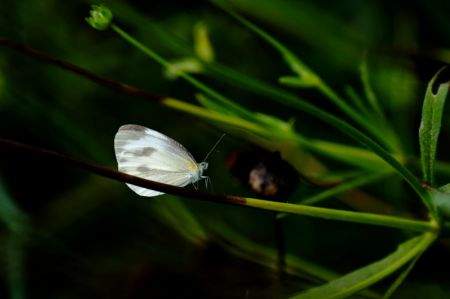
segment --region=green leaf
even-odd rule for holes
[[[337,143],[319,139],[308,139],[303,145],[316,153],[322,154],[342,162],[364,169],[374,171],[387,170],[391,169],[379,156],[364,148]]]
[[[390,173],[387,171],[383,172],[381,171],[379,172],[367,173],[353,180],[348,181],[331,188],[325,190],[319,193],[301,200],[300,204],[308,205],[312,205],[322,201],[328,199],[335,197],[345,192],[367,184],[371,183],[384,177]]]
[[[212,111],[235,117],[249,121],[260,128],[259,132],[254,133],[266,132],[262,134],[269,140],[274,138],[274,136],[282,140],[293,141],[300,138],[295,132],[293,128],[293,123],[289,121],[287,122],[273,116],[257,112],[253,112],[243,107],[236,103],[230,102],[234,105],[224,102],[220,102],[201,94],[197,94],[196,99],[205,107]]]
[[[308,81],[303,79],[303,78],[292,76],[283,76],[279,78],[279,83],[283,84],[287,86],[301,88],[310,88],[314,86]]]
[[[442,216],[447,219],[450,219],[450,184],[446,184],[448,185],[443,186],[438,189],[434,189],[434,187],[431,191],[432,199],[438,210]]]
[[[199,58],[203,61],[207,63],[212,63],[214,60],[214,56],[215,56],[213,48],[210,41],[208,33],[208,29],[205,23],[201,22],[197,22],[193,28],[194,42],[194,46],[195,52]]]
[[[233,102],[233,106],[226,102],[219,102],[209,97],[208,97],[201,93],[196,93],[195,98],[201,105],[210,110],[227,115],[242,117],[243,115],[242,111],[246,111],[246,115],[251,115],[253,116],[244,118],[248,121],[254,121],[254,117],[251,112],[238,104]]]
[[[29,220],[27,215],[19,209],[12,199],[9,195],[5,187],[4,183],[0,179],[0,221],[3,221],[9,229],[10,231],[15,232],[22,233],[27,231],[26,224]]]
[[[357,108],[363,113],[369,117],[371,116],[371,113],[366,106],[367,106],[363,101],[361,97],[355,90],[352,86],[345,86],[345,92],[347,95],[348,99],[352,101],[355,107]]]
[[[400,244],[397,250],[382,259],[350,273],[332,281],[319,287],[313,288],[292,297],[296,299],[314,299],[319,298],[323,299],[338,298],[343,298],[354,294],[379,281],[392,273],[419,255],[432,244],[436,237],[436,233],[425,233],[417,237],[412,238]]]
[[[382,118],[380,119],[385,119],[385,117],[381,108],[379,104],[379,102],[372,88],[370,81],[368,65],[366,57],[365,56],[360,66],[360,74],[362,83],[364,88],[364,92],[367,100],[370,105],[375,113],[376,113]]]
[[[420,257],[420,253],[410,262],[408,266],[404,269],[393,283],[386,292],[383,297],[383,299],[387,299],[391,297],[392,295],[398,288],[401,284],[407,277],[408,275],[414,267],[416,263]]]
[[[17,206],[5,188],[4,182],[0,179],[0,221],[3,221],[9,229],[9,235],[0,249],[4,250],[5,264],[3,265],[6,272],[10,296],[10,298],[20,299],[25,298],[26,282],[26,269],[24,260],[25,256],[25,247],[30,229],[28,216]]]
[[[443,110],[449,87],[450,81],[440,84],[435,95],[433,88],[439,75],[443,72],[444,68],[442,69],[438,71],[429,83],[426,92],[422,110],[422,116],[419,131],[419,137],[421,157],[423,176],[424,181],[432,185],[434,182],[434,167],[437,145],[439,135],[441,126]]]

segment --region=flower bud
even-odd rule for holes
[[[101,5],[92,5],[91,8],[90,12],[90,16],[85,19],[92,27],[98,30],[107,30],[110,25],[112,21],[113,17],[113,15],[110,9],[105,6]]]

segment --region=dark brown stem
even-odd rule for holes
[[[236,205],[246,205],[246,199],[238,196],[222,195],[208,192],[204,192],[193,190],[186,188],[178,187],[148,180],[127,174],[105,167],[91,163],[87,161],[81,160],[53,151],[21,143],[6,139],[0,138],[0,147],[9,150],[16,152],[21,152],[32,155],[62,162],[68,165],[74,166],[102,176],[118,181],[132,184],[137,186],[171,194],[195,199],[205,201],[219,203],[224,203]]]
[[[155,101],[161,101],[164,97],[150,93],[142,89],[130,85],[105,78],[94,73],[62,60],[53,57],[45,53],[24,45],[4,38],[0,38],[0,45],[10,48],[52,65],[56,66],[63,69],[93,81],[104,86],[126,93],[146,98]]]

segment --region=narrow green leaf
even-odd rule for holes
[[[16,205],[9,195],[2,181],[0,179],[0,221],[2,221],[6,224],[10,231],[22,232],[27,229],[24,226],[28,219],[27,215],[20,210]]]
[[[348,181],[338,185],[336,187],[330,188],[317,194],[304,199],[299,203],[306,205],[312,205],[327,199],[329,199],[345,192],[367,184],[372,183],[384,177],[389,174],[389,170],[384,172],[375,172],[366,174],[359,177],[353,180]]]
[[[195,96],[196,99],[201,105],[210,110],[213,111],[227,115],[237,116],[239,117],[243,117],[242,110],[246,110],[248,114],[244,114],[248,116],[252,114],[252,113],[243,107],[238,104],[234,103],[236,105],[229,105],[228,103],[224,102],[219,102],[209,97],[208,97],[201,93],[197,93]],[[248,121],[254,121],[254,117],[246,117],[245,119]],[[240,107],[237,110],[236,107]]]
[[[423,105],[421,122],[419,130],[419,137],[421,157],[423,176],[424,181],[432,185],[434,182],[434,167],[437,145],[439,135],[440,131],[444,106],[450,85],[450,81],[439,84],[439,86],[436,93],[434,93],[434,86],[438,77],[444,70],[443,68],[438,71],[428,84]]]
[[[350,273],[319,287],[313,288],[292,297],[296,299],[314,299],[319,298],[323,299],[338,298],[344,298],[356,293],[377,282],[389,275],[416,257],[432,244],[436,237],[436,233],[425,233],[421,235],[410,239],[400,244],[397,250],[382,259]]]
[[[355,166],[359,168],[373,171],[377,171],[391,168],[378,155],[364,148],[318,139],[308,139],[301,144],[308,149],[317,153],[331,157],[339,161],[344,162],[347,164]]]
[[[237,117],[233,114],[228,113],[228,114],[206,109],[199,106],[194,105],[171,98],[166,98],[163,100],[163,104],[174,109],[182,111],[211,121],[220,123],[241,129],[244,129],[257,134],[264,135],[267,131],[256,124],[241,117]]]
[[[355,90],[352,86],[346,86],[345,88],[345,92],[347,95],[348,99],[352,101],[355,107],[356,107],[362,112],[366,115],[369,116],[371,115],[361,97]]]
[[[439,190],[444,191],[442,192],[446,192],[450,194],[450,183],[449,183],[445,185],[440,187]]]
[[[233,102],[233,106],[229,105],[226,103],[217,101],[212,98],[207,97],[202,94],[197,94],[196,97],[199,102],[205,107],[212,111],[220,113],[249,121],[260,127],[262,132],[266,131],[265,135],[267,139],[272,139],[275,134],[279,139],[284,140],[293,141],[298,139],[301,137],[294,131],[292,122],[284,121],[276,117],[262,113],[250,111],[236,103]],[[239,107],[241,109],[235,109],[235,107]],[[244,114],[241,112],[243,111],[247,112]]]
[[[214,56],[215,56],[213,48],[208,35],[208,29],[205,23],[201,22],[197,22],[193,28],[194,44],[195,53],[197,54],[198,58],[207,63],[210,63],[214,61]]]
[[[299,77],[295,76],[283,76],[279,78],[279,83],[283,84],[287,86],[301,88],[308,88],[312,87],[311,82],[306,81]]]
[[[21,299],[25,298],[26,277],[25,266],[25,244],[27,240],[29,228],[29,221],[28,216],[17,207],[7,191],[1,179],[0,181],[0,221],[3,221],[9,229],[9,236],[5,243],[3,244],[5,252],[5,266],[10,296],[10,298],[17,299]]]
[[[450,219],[450,184],[446,184],[448,185],[443,186],[438,189],[434,189],[434,187],[431,191],[432,199],[438,210],[442,216],[447,219]]]
[[[400,274],[394,282],[389,288],[386,292],[383,297],[383,299],[387,299],[391,297],[392,295],[398,288],[407,277],[408,275],[414,267],[416,263],[420,257],[419,253],[409,264]]]
[[[10,297],[12,299],[26,299],[26,266],[25,264],[26,252],[25,248],[26,236],[22,234],[12,231],[8,239],[5,243],[5,259],[7,260],[6,267],[8,278]]]
[[[384,113],[383,112],[379,104],[379,102],[372,88],[372,86],[370,82],[369,74],[368,65],[366,57],[365,56],[360,66],[360,71],[361,79],[366,97],[368,102],[372,108],[375,113],[377,113],[380,118],[385,119]]]

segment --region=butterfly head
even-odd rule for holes
[[[200,164],[199,162],[199,166],[200,172],[202,175],[203,171],[208,169],[208,162],[201,162]]]
[[[207,170],[208,168],[208,162],[202,162],[198,164],[199,168],[199,179],[205,179],[206,188],[208,187],[209,177],[203,175],[203,171]]]
[[[200,178],[203,177],[203,172],[208,169],[208,162],[202,162],[198,164],[199,170],[199,174]]]

